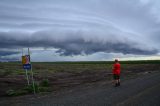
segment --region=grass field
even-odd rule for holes
[[[88,83],[94,83],[100,81],[111,81],[112,79],[112,66],[113,62],[111,61],[89,61],[87,62],[34,62],[32,63],[34,75],[35,83],[36,81],[37,86],[39,86],[40,92],[50,92],[65,88],[66,87],[71,87]],[[26,87],[27,83],[25,75],[25,70],[22,69],[22,65],[21,62],[3,62],[5,63],[0,63],[0,85],[1,87],[0,92],[0,96],[6,96],[7,92],[11,91],[12,94],[13,93],[13,91],[20,93],[16,95],[18,95],[31,93],[32,91],[29,92],[25,90],[30,88]],[[138,75],[142,73],[151,72],[155,72],[160,70],[160,60],[151,60],[149,61],[121,61],[121,66],[122,78],[129,78]],[[28,74],[31,75],[30,71],[28,71]]]

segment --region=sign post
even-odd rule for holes
[[[30,84],[29,80],[28,73],[27,69],[25,68],[24,67],[26,63],[26,58],[27,57],[23,56],[23,48],[22,51],[22,61],[23,67],[25,70],[27,82],[28,86]]]
[[[35,90],[35,84],[33,76],[33,73],[32,66],[29,67],[31,68],[32,80],[32,84],[33,82],[32,86],[33,84],[34,94],[36,93]],[[30,57],[30,52],[28,47],[28,54]],[[31,60],[30,62],[30,66],[31,65]]]
[[[26,74],[26,77],[28,85],[30,84],[29,81],[27,69],[25,70]]]
[[[34,95],[36,93],[35,90],[35,85],[33,75],[32,67],[30,59],[30,52],[28,47],[28,55],[23,55],[23,48],[22,51],[22,59],[23,69],[25,69],[26,73],[26,77],[28,85],[31,83],[29,81],[28,70],[31,70],[32,78],[32,84],[34,92]]]

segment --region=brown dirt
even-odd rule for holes
[[[112,74],[110,70],[104,70],[103,68],[103,70],[83,71],[83,70],[79,72],[74,73],[72,72],[67,71],[65,72],[60,72],[52,73],[46,77],[49,81],[50,86],[53,91],[57,91],[61,89],[75,86],[88,83],[93,83],[99,81],[105,81],[103,80],[110,81],[112,78]],[[0,92],[0,97],[2,97],[6,96],[6,91],[10,89],[20,89],[26,85],[27,83],[26,78],[25,80],[25,75],[8,75],[6,76],[2,76],[0,79],[0,87],[1,85]],[[122,65],[122,76],[128,76],[135,75],[141,73],[150,72],[160,70],[160,68],[159,64],[134,64],[130,65]],[[44,77],[41,75],[37,75],[35,74],[34,78],[36,82],[40,82]],[[149,70],[151,71],[148,71]]]

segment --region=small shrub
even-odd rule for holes
[[[26,90],[30,93],[33,93],[34,91],[33,84],[27,86],[23,89]],[[38,93],[39,91],[39,84],[37,83],[34,84],[35,90],[35,92]]]
[[[28,91],[21,89],[17,90],[13,90],[11,89],[7,91],[6,92],[7,96],[16,96],[23,95],[28,93]]]
[[[35,85],[35,92],[37,93],[41,92],[39,90],[39,84],[37,83],[33,84]],[[33,90],[34,92],[34,89]]]
[[[17,90],[15,96],[24,95],[28,93],[28,91],[21,89],[19,90]]]
[[[48,87],[39,87],[39,91],[42,92],[51,92],[50,88]]]
[[[16,94],[15,90],[11,89],[7,91],[6,90],[6,94],[9,96],[13,96],[16,95]]]
[[[43,79],[40,83],[41,86],[44,87],[48,87],[49,85],[49,80],[47,79]]]
[[[29,92],[30,93],[32,93],[33,89],[33,86],[31,85],[29,85],[23,88],[23,90],[25,90]]]

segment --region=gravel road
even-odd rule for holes
[[[95,84],[85,87],[83,85],[80,87],[76,87],[71,90],[67,89],[62,92],[58,93],[52,93],[48,95],[42,96],[41,97],[37,96],[33,97],[34,96],[23,97],[4,99],[0,99],[0,105],[3,106],[54,106],[160,106],[160,72],[155,72],[157,73],[149,73],[138,76],[140,77],[135,78],[122,80],[122,83],[120,87],[112,87],[114,86],[110,84],[112,83],[108,83],[102,82],[104,83]]]

